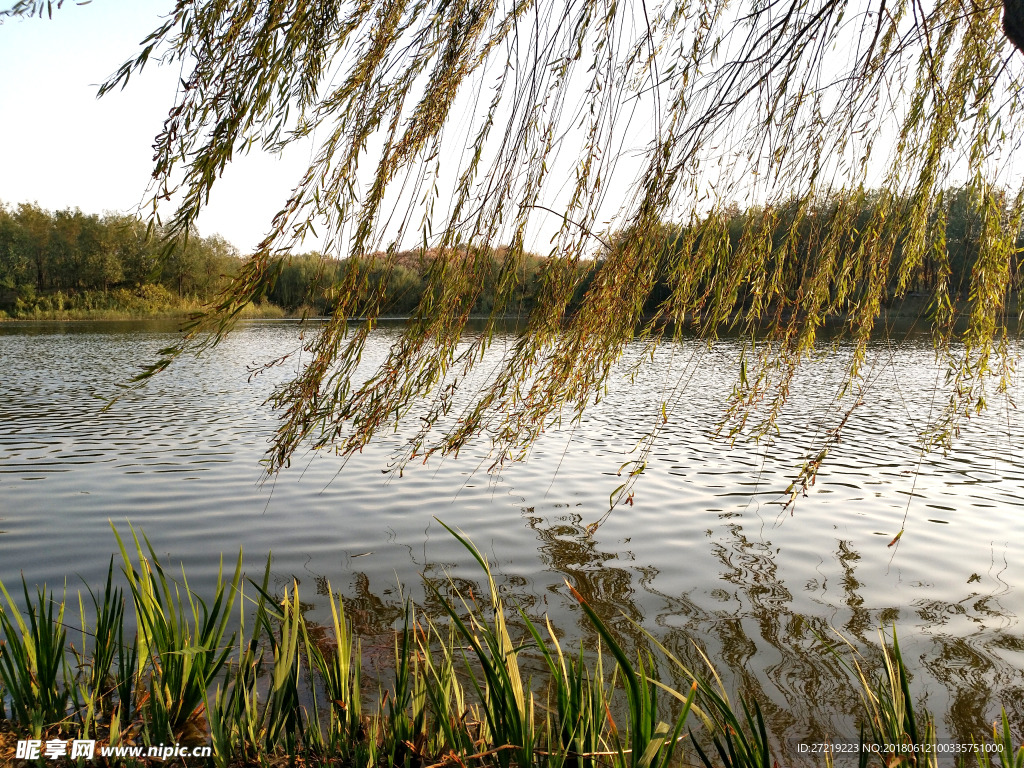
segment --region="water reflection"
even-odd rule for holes
[[[603,404],[572,431],[553,431],[537,444],[527,465],[505,468],[499,478],[474,474],[481,455],[419,467],[390,482],[379,470],[404,439],[401,431],[351,460],[340,475],[333,456],[304,456],[272,484],[259,486],[259,460],[275,422],[261,406],[273,379],[246,382],[245,364],[293,349],[298,329],[289,323],[249,323],[207,359],[187,361],[104,414],[100,409],[133,367],[149,361],[175,337],[175,327],[135,324],[0,326],[4,397],[0,399],[0,578],[10,585],[23,572],[29,583],[100,582],[114,544],[108,520],[140,526],[171,563],[182,562],[197,588],[214,580],[219,555],[244,547],[246,572],[259,575],[270,551],[277,588],[298,579],[311,621],[327,623],[327,586],[343,594],[369,655],[384,665],[405,591],[432,617],[441,613],[424,580],[442,581],[450,574],[465,592],[481,593],[479,568],[432,517],[462,528],[492,560],[498,584],[536,620],[548,614],[566,641],[593,646],[596,638],[562,583],[567,579],[633,648],[646,643],[641,624],[689,665],[701,664],[694,642],[707,651],[731,686],[770,703],[766,712],[777,740],[855,737],[859,700],[836,659],[822,649],[819,636],[834,638],[833,626],[877,666],[877,627],[897,623],[917,692],[940,719],[941,737],[969,741],[1005,706],[1016,729],[1024,728],[1024,648],[1019,621],[1022,572],[1011,543],[1024,536],[1024,461],[1013,448],[1020,426],[1016,410],[992,412],[968,423],[954,454],[918,456],[917,434],[935,400],[936,371],[927,338],[875,351],[880,371],[808,497],[799,501],[792,517],[777,502],[785,485],[837,414],[830,398],[842,376],[842,355],[810,362],[779,425],[785,440],[732,447],[709,438],[736,374],[736,345],[665,347],[633,388],[615,382]],[[700,360],[636,490],[636,506],[616,512],[592,537],[585,530],[605,512],[620,466],[688,362]],[[387,330],[366,349],[371,363],[386,351]],[[898,547],[886,546],[904,528]]]
[[[1004,706],[1017,733],[1024,723],[1021,702],[1024,640],[1000,628],[1013,626],[1015,617],[999,604],[999,595],[968,591],[962,600],[950,603],[923,601],[913,606],[865,607],[856,573],[861,557],[848,540],[836,539],[833,558],[841,567],[841,610],[813,617],[793,611],[793,594],[778,577],[779,569],[770,547],[745,535],[741,525],[728,525],[729,540],[711,545],[723,586],[712,591],[716,605],[709,610],[686,594],[671,595],[657,591],[657,568],[637,566],[588,536],[581,515],[566,515],[550,526],[541,518],[524,513],[524,520],[535,536],[544,568],[554,576],[540,594],[523,578],[497,572],[498,590],[540,626],[553,613],[564,619],[555,627],[561,641],[596,648],[597,634],[559,584],[563,579],[578,590],[633,652],[641,649],[658,653],[639,625],[651,627],[651,633],[688,667],[705,670],[701,651],[709,655],[732,691],[759,700],[780,756],[799,762],[793,746],[803,741],[856,740],[862,713],[861,696],[847,669],[821,641],[833,643],[848,661],[853,655],[838,642],[837,632],[853,644],[866,671],[879,676],[883,668],[878,627],[900,623],[905,628],[910,611],[929,629],[906,658],[913,672],[912,687],[920,705],[932,710],[938,719],[940,739],[968,742],[990,732],[993,712]],[[394,629],[401,624],[404,606],[396,588],[373,592],[368,574],[355,571],[348,589],[340,592],[357,631],[364,639],[371,666],[386,671],[392,659]],[[457,594],[485,600],[487,585],[450,562],[425,564],[416,608],[435,622],[446,624],[447,615],[426,581],[451,598]],[[975,623],[987,633],[963,637],[944,636],[940,630],[955,616]],[[659,672],[681,690],[687,682],[674,666],[665,663]],[[513,616],[509,625],[522,642],[530,641],[525,626]],[[317,576],[317,595],[327,596],[327,577]],[[807,590],[817,593],[827,589],[826,584],[808,583]],[[543,667],[534,659],[535,673]]]

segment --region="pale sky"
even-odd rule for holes
[[[152,166],[152,144],[174,99],[180,68],[149,65],[140,77],[133,76],[126,89],[96,100],[97,87],[127,59],[138,54],[140,42],[159,25],[161,14],[173,8],[173,0],[96,0],[78,7],[70,0],[50,18],[7,21],[0,25],[0,200],[9,205],[33,201],[48,209],[79,208],[86,213],[131,212],[143,201]],[[310,144],[290,146],[280,159],[261,154],[235,158],[214,188],[208,205],[197,222],[202,235],[221,234],[245,253],[251,252],[310,161]],[[539,212],[531,221],[530,246],[544,252],[561,223],[558,217]],[[467,139],[469,125],[463,117],[453,121],[457,129],[449,144],[457,153]],[[568,163],[562,177],[572,179],[573,151],[566,151],[559,163]],[[622,163],[631,177],[640,164],[628,156]],[[310,238],[299,249],[315,249],[319,242]],[[623,201],[615,199],[608,206],[610,216]],[[169,218],[174,206],[166,203],[160,212]],[[0,0],[0,7],[10,7],[10,0]]]
[[[143,201],[152,165],[152,143],[175,96],[180,68],[150,66],[123,91],[96,100],[97,86],[138,50],[139,43],[160,24],[161,14],[173,7],[174,0],[97,0],[79,7],[70,0],[49,19],[10,20],[0,25],[0,200],[9,205],[33,201],[50,210],[76,206],[87,213],[130,212]],[[260,154],[235,158],[217,184],[198,223],[202,235],[221,234],[245,253],[251,251],[309,163],[310,145],[289,146],[282,159]],[[653,137],[647,114],[641,107],[636,123],[625,129],[621,165],[613,184],[606,179],[604,187],[617,190],[601,207],[600,223],[610,221],[627,197],[628,186],[642,166],[639,152]],[[528,246],[542,253],[561,220],[540,211],[532,218]],[[453,135],[445,142],[454,160],[465,148],[470,124],[464,116],[453,119]],[[574,154],[570,145],[555,162],[565,166],[551,171],[551,178],[573,179]],[[552,188],[543,202],[557,209],[566,189]],[[879,151],[874,161],[881,167],[887,152]],[[318,243],[307,241],[299,249],[313,249]],[[169,217],[174,207],[168,203],[161,211]],[[0,7],[9,7],[11,0],[0,0]]]
[[[152,166],[152,142],[173,102],[181,68],[150,65],[123,90],[96,100],[97,85],[107,79],[125,60],[138,54],[140,42],[161,23],[161,15],[172,8],[175,0],[95,0],[81,7],[70,1],[50,19],[9,20],[0,26],[0,200],[9,205],[33,201],[50,210],[76,206],[87,213],[131,212],[143,201]],[[221,234],[245,253],[252,251],[310,161],[310,145],[295,144],[280,159],[259,153],[236,157],[214,187],[209,203],[197,222],[202,235]],[[641,151],[653,137],[649,113],[642,107],[623,129],[620,162],[603,186],[616,191],[601,204],[598,231],[616,216],[642,164]],[[566,180],[546,191],[542,202],[557,210],[570,190],[578,155],[569,137],[553,161],[550,178]],[[531,218],[527,247],[544,254],[562,223],[560,217],[538,210]],[[472,118],[457,107],[445,148],[456,161],[469,141]],[[318,241],[306,240],[298,249],[316,249]],[[470,105],[473,89],[466,88],[461,101]],[[174,212],[169,202],[160,211],[167,218]],[[11,0],[0,0],[0,7],[8,7]]]
[[[128,212],[141,202],[151,170],[151,145],[173,100],[179,69],[147,67],[140,79],[133,78],[126,90],[96,100],[97,85],[138,51],[139,42],[160,23],[160,14],[173,6],[173,0],[98,0],[80,7],[67,3],[49,19],[9,20],[0,25],[0,200],[9,205],[33,201],[48,209],[77,207],[90,214],[109,210]],[[219,233],[244,251],[253,248],[309,160],[298,147],[294,155],[279,159],[252,156],[234,161],[217,186],[198,225],[203,235]]]

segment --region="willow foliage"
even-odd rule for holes
[[[276,472],[306,440],[350,456],[424,400],[430,404],[399,463],[434,453],[456,453],[475,435],[489,438],[496,462],[518,460],[547,425],[582,412],[601,392],[627,344],[641,338],[653,345],[693,327],[709,339],[729,324],[755,339],[723,425],[730,430],[771,430],[795,371],[832,320],[855,342],[846,386],[856,390],[869,340],[885,303],[904,293],[928,264],[933,276],[930,316],[938,347],[949,361],[953,395],[935,426],[936,439],[949,439],[959,416],[983,404],[987,385],[1005,388],[1010,371],[1006,320],[1014,291],[1024,189],[1012,156],[1022,137],[1020,56],[1004,35],[1021,41],[1017,0],[1002,5],[962,0],[532,0],[179,0],[157,29],[100,90],[116,90],[153,60],[182,67],[181,87],[155,144],[150,210],[172,200],[176,211],[162,223],[177,237],[186,237],[228,163],[254,147],[275,153],[298,141],[313,140],[316,152],[257,249],[228,290],[146,376],[221,339],[244,304],[266,295],[293,248],[311,233],[338,259],[329,319],[306,338],[297,375],[271,398],[281,417],[267,467]],[[374,370],[356,372],[397,254],[411,242],[431,253],[427,291],[384,361]],[[536,305],[500,361],[486,354],[525,259],[532,225],[552,218],[560,224],[539,274]],[[949,285],[943,190],[964,179],[980,231],[966,307]],[[503,254],[494,307],[483,333],[463,334],[490,258]],[[753,206],[738,237],[730,237],[727,208],[736,199]],[[23,0],[8,13],[44,13],[51,3]],[[651,312],[650,295],[659,280],[670,288]],[[671,413],[670,401],[651,420],[661,423]]]

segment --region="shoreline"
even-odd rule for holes
[[[112,310],[51,310],[31,314],[11,315],[0,311],[0,323],[65,322],[104,322],[188,320],[201,310],[197,306],[186,309],[171,309],[149,313],[142,313]],[[240,315],[240,319],[288,319],[292,317],[281,307],[270,303],[246,309]]]

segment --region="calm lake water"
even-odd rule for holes
[[[249,322],[203,359],[188,359],[103,413],[100,408],[132,372],[175,338],[175,326],[161,323],[0,324],[0,577],[9,588],[19,580],[72,590],[101,581],[116,545],[108,522],[143,530],[169,563],[183,563],[193,587],[214,579],[221,552],[231,561],[243,547],[247,573],[255,577],[273,552],[272,574],[279,588],[297,578],[313,620],[323,620],[327,584],[344,595],[361,631],[372,639],[400,615],[400,589],[421,602],[424,577],[453,576],[475,585],[481,574],[433,517],[462,528],[492,559],[499,584],[536,616],[548,613],[569,638],[591,638],[563,583],[574,583],[627,638],[637,635],[622,615],[632,617],[691,659],[690,639],[704,646],[734,686],[772,701],[768,717],[776,739],[789,743],[826,736],[853,737],[857,695],[818,646],[810,627],[836,628],[871,657],[880,624],[896,623],[914,676],[913,688],[936,715],[941,737],[962,740],[983,732],[1003,705],[1019,730],[1024,723],[1023,557],[1024,467],[1022,416],[995,399],[991,411],[966,423],[952,454],[920,456],[918,433],[946,398],[927,336],[874,347],[872,385],[810,493],[791,514],[781,508],[781,493],[837,416],[832,400],[843,371],[842,354],[809,363],[798,377],[775,445],[730,445],[709,438],[738,372],[736,344],[724,341],[710,351],[696,342],[665,346],[633,386],[617,378],[608,397],[574,430],[551,431],[533,450],[527,462],[488,476],[483,451],[410,468],[401,479],[381,473],[401,437],[388,438],[342,465],[332,454],[301,455],[275,480],[262,484],[260,461],[276,421],[262,403],[276,380],[270,375],[248,382],[246,366],[295,349],[300,329],[293,322]],[[584,529],[604,513],[620,467],[659,411],[664,392],[682,379],[686,388],[629,506],[619,508],[591,538]],[[372,338],[368,358],[380,359],[395,331],[383,328]],[[899,547],[886,546],[905,527]]]

